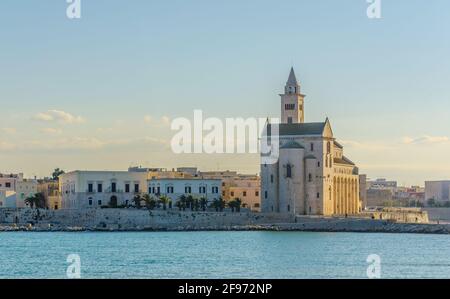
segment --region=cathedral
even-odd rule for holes
[[[281,121],[278,127],[278,138],[274,139],[274,135],[271,128],[274,124],[268,124],[265,132],[269,140],[279,140],[278,162],[274,163],[267,163],[261,154],[262,212],[275,213],[289,213],[299,215],[321,215],[325,216],[340,215],[353,215],[361,212],[362,206],[359,194],[359,178],[358,169],[353,162],[344,156],[344,147],[335,140],[329,118],[325,122],[305,123],[305,97],[302,93],[293,68],[292,67],[284,92],[281,96]]]

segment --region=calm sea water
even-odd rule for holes
[[[450,236],[439,235],[382,234],[336,233],[270,232],[192,232],[82,233],[35,233],[16,232],[0,234],[0,278],[65,278],[68,265],[66,259],[69,254],[78,254],[81,259],[81,278],[366,278],[367,258],[369,254],[378,254],[381,258],[381,274],[383,278],[450,278]]]

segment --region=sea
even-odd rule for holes
[[[428,278],[450,278],[450,235],[440,235],[361,233],[269,232],[207,232],[192,232],[10,232],[0,233],[0,278],[122,278],[167,278],[188,279],[195,278],[260,279],[298,278],[309,279]]]

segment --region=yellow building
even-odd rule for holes
[[[236,199],[240,199],[242,203],[242,207],[250,209],[256,212],[261,212],[261,201],[260,192],[261,184],[260,177],[256,175],[245,175],[232,171],[212,171],[210,172],[200,172],[199,175],[204,178],[213,178],[222,180],[222,198],[227,202]]]
[[[47,208],[52,210],[56,210],[60,209],[62,205],[61,202],[61,198],[59,190],[59,182],[57,181],[49,180],[45,180],[43,181],[39,181],[37,188],[37,192],[43,194],[44,197],[46,201],[46,206]]]

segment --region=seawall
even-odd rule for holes
[[[450,224],[441,224],[397,223],[391,220],[377,220],[358,218],[349,218],[293,216],[286,214],[257,214],[251,213],[209,212],[155,211],[128,209],[98,209],[76,210],[61,210],[57,211],[22,209],[0,209],[0,231],[170,231],[211,230],[218,231],[231,230],[244,231],[248,230],[269,231],[301,231],[324,232],[352,232],[397,233],[450,234]]]

